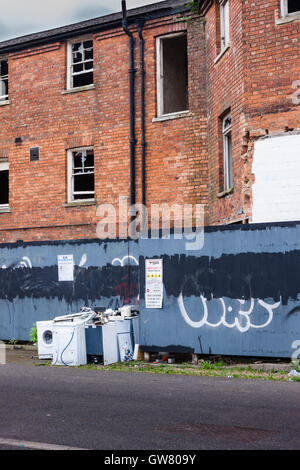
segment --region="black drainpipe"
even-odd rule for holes
[[[135,205],[135,147],[136,143],[135,136],[135,119],[134,88],[135,80],[134,57],[134,38],[132,33],[128,28],[127,17],[126,0],[122,0],[123,22],[122,20],[123,29],[129,38],[130,60],[129,76],[130,78],[130,204],[131,206]]]
[[[146,151],[145,128],[145,73],[144,50],[144,46],[145,42],[142,33],[144,22],[143,18],[137,21],[138,31],[140,42],[140,84],[141,92],[140,90],[141,98],[141,159],[141,181],[142,199],[142,203],[144,207],[146,204],[146,196],[145,173],[145,161]]]

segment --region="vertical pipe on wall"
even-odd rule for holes
[[[141,92],[140,90],[141,98],[141,136],[141,187],[143,210],[146,205],[146,177],[145,164],[146,150],[145,127],[145,70],[144,51],[144,47],[145,43],[142,32],[144,23],[143,19],[137,20],[138,31],[140,42],[140,84]],[[147,221],[145,218],[146,215],[144,209],[143,212],[143,227],[146,228]]]
[[[134,39],[133,35],[129,29],[128,30],[127,15],[126,0],[122,0],[122,5],[123,19],[122,23],[124,32],[128,35],[129,39],[130,61],[129,73],[130,93],[130,205],[134,207],[135,201],[135,146],[136,142],[135,137],[135,108],[134,97],[135,93],[134,90],[135,80],[134,57]]]

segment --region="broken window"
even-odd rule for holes
[[[186,34],[178,34],[157,38],[157,90],[158,116],[184,111],[188,111],[188,66],[187,43],[187,38]]]
[[[95,195],[94,178],[94,152],[92,148],[84,148],[80,149],[71,150],[68,152],[69,180],[69,202],[72,202],[80,200],[93,200]]]
[[[69,89],[86,86],[92,84],[94,79],[93,74],[93,40],[84,40],[86,41],[74,42],[70,43],[68,51],[69,68],[68,87]]]
[[[292,13],[300,12],[300,1],[298,0],[281,0],[282,14],[282,16],[285,16]]]
[[[223,143],[224,167],[224,191],[231,189],[233,186],[232,158],[232,145],[231,122],[231,115],[227,114],[223,119],[222,123]]]
[[[8,206],[9,202],[9,163],[7,162],[0,162],[0,206]]]
[[[229,44],[229,0],[219,0],[220,2],[220,21],[221,49],[221,53]]]
[[[300,11],[300,4],[299,0],[288,0],[288,11],[286,12],[291,13],[292,13]]]
[[[6,101],[8,98],[8,60],[6,59],[1,59],[0,62],[0,101]]]

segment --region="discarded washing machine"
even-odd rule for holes
[[[78,366],[87,364],[85,329],[84,323],[78,322],[71,323],[69,322],[56,324],[54,325],[53,338],[53,356],[52,365]]]
[[[41,321],[36,323],[37,327],[38,349],[38,355],[39,359],[52,359],[53,355],[53,329],[54,321]]]
[[[54,319],[53,332],[53,357],[52,364],[55,365],[74,366],[87,365],[86,334],[86,328],[92,321],[96,314],[93,311],[86,309],[85,313],[75,314],[62,317],[58,317]]]

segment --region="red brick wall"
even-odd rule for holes
[[[251,218],[251,185],[256,177],[251,172],[253,144],[257,138],[267,134],[271,135],[285,132],[289,130],[300,130],[300,101],[293,101],[293,96],[297,91],[293,86],[300,78],[300,19],[295,21],[278,25],[277,20],[281,17],[280,6],[280,0],[270,0],[267,4],[260,2],[255,3],[248,1],[244,1],[244,19],[243,23],[245,52],[245,103],[244,107],[245,129],[249,132],[250,140],[244,167],[246,180],[251,182],[248,203],[248,213]]]
[[[235,0],[230,2],[230,48],[216,61],[220,52],[219,27],[219,10],[217,0],[206,14],[206,28],[208,75],[208,144],[209,191],[210,224],[226,223],[230,220],[236,220],[241,218],[241,194],[242,190],[240,157],[241,153],[242,131],[241,115],[243,108],[243,68],[242,25],[243,19],[241,1]],[[216,196],[223,191],[223,146],[221,129],[222,117],[229,110],[231,111],[232,125],[234,193],[221,197]]]
[[[0,241],[83,238],[96,238],[96,206],[63,207],[67,200],[67,148],[94,145],[96,198],[98,204],[107,203],[118,204],[120,196],[130,197],[129,58],[128,37],[120,29],[94,35],[95,89],[77,93],[61,94],[66,87],[66,43],[60,43],[9,55],[9,105],[0,107],[1,124],[0,133],[0,146],[9,158],[10,170],[10,214],[0,213]],[[206,169],[206,90],[204,26],[201,20],[187,24],[170,17],[149,22],[145,26],[146,110],[146,195],[147,203],[205,203],[207,194]],[[156,36],[188,29],[189,81],[189,97],[191,116],[163,122],[151,122],[156,116]],[[137,32],[135,28],[136,106],[136,203],[141,202],[140,160],[141,156],[140,129],[139,44]],[[40,146],[40,162],[29,162],[29,149],[33,146]],[[22,136],[22,144],[16,146],[14,139]]]
[[[292,101],[291,96],[294,91],[292,87],[293,82],[300,79],[300,20],[276,25],[276,21],[280,16],[280,0],[271,0],[267,3],[244,1],[244,19],[243,23],[245,47],[245,89],[246,93],[245,108],[245,115],[254,118],[263,115],[262,122],[268,115],[284,112],[295,112],[296,108]],[[275,127],[277,121],[273,119],[270,124]],[[277,129],[285,130],[279,124]]]

